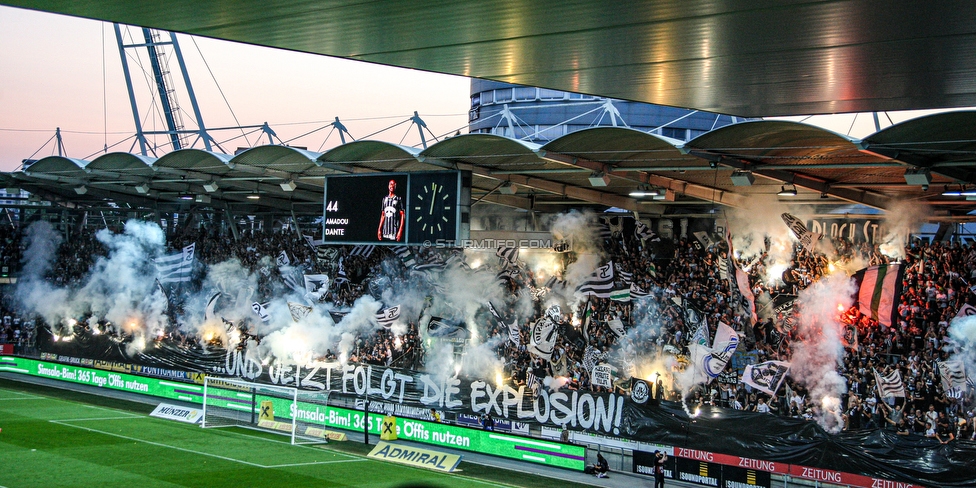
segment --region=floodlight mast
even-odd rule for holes
[[[155,148],[147,139],[147,134],[167,134],[174,151],[194,145],[187,145],[183,139],[186,133],[196,133],[199,140],[203,141],[205,150],[211,151],[213,140],[208,133],[195,95],[175,33],[169,32],[170,41],[161,41],[161,32],[142,27],[144,43],[125,44],[120,26],[115,22],[114,27],[136,131],[135,137],[143,156],[148,156],[150,151],[155,155]],[[145,47],[147,50],[156,90],[151,99],[158,100],[168,130],[147,132],[143,128],[134,90],[126,51]],[[198,129],[194,131],[184,131],[180,108],[176,98],[176,93],[168,64],[160,54],[160,48],[167,45],[172,46],[190,101],[193,113]]]

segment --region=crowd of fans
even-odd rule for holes
[[[529,264],[501,259],[491,272],[509,269],[497,279],[511,299],[494,304],[501,318],[495,319],[485,308],[474,324],[504,363],[504,375],[530,389],[561,388],[628,393],[635,358],[660,363],[668,356],[680,369],[693,329],[681,307],[694,306],[707,320],[710,338],[721,321],[733,327],[742,339],[726,373],[710,383],[683,392],[671,371],[664,371],[656,395],[665,399],[812,419],[819,409],[803,386],[789,377],[774,397],[748,387],[739,376],[744,363],[791,359],[792,344],[801,339],[795,326],[800,309],[772,311],[777,297],[795,295],[828,273],[829,256],[796,246],[791,264],[772,285],[763,280],[768,270],[761,260],[748,269],[760,318],[754,323],[730,305],[733,298],[717,264],[729,253],[724,243],[707,246],[686,238],[659,244],[620,234],[602,241],[606,261],[617,264],[618,277],[631,273],[634,288],[649,291],[649,296],[622,301],[594,297],[565,300],[556,320],[559,332],[550,360],[532,353],[529,346],[532,327],[559,297],[572,297],[573,290],[560,289],[561,282],[534,273]],[[971,391],[945,391],[935,363],[949,359],[953,345],[948,336],[949,323],[971,297],[969,280],[976,282],[976,247],[957,243],[927,243],[915,240],[906,250],[904,283],[897,323],[887,328],[852,309],[838,316],[849,330],[842,373],[849,389],[841,399],[844,429],[889,429],[903,435],[924,435],[946,443],[956,439],[974,439],[974,399]],[[456,252],[415,248],[411,267],[389,248],[365,249],[346,247],[324,252],[293,231],[244,231],[238,237],[200,227],[170,236],[167,243],[174,251],[195,242],[198,262],[208,265],[235,258],[259,279],[258,300],[270,299],[286,290],[277,258],[283,250],[291,265],[310,273],[326,273],[336,279],[320,300],[336,309],[348,309],[361,296],[381,293],[384,288],[432,285],[429,272],[417,274],[416,267],[463,265]],[[427,354],[418,318],[404,316],[406,334],[383,328],[357,339],[348,360],[423,370]],[[81,281],[96,258],[106,253],[90,231],[63,242],[50,277],[61,286]],[[829,258],[876,264],[889,261],[876,246],[832,240],[834,255]],[[875,384],[875,371],[883,375],[898,370],[905,385],[905,397],[881,397]],[[589,368],[595,358],[618,366],[617,380],[609,387],[592,385]],[[16,342],[22,336],[17,316],[4,299],[0,342]],[[15,260],[23,251],[18,234],[7,228],[0,235],[4,262]],[[508,319],[518,317],[519,341],[509,339]],[[609,324],[618,318],[625,332],[619,335]],[[560,254],[564,268],[572,263],[573,253]],[[532,300],[532,314],[525,314],[525,301]],[[322,358],[335,359],[332,348]],[[436,284],[427,291],[436,295]]]

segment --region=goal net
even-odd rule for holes
[[[328,443],[326,427],[320,420],[329,417],[327,412],[329,393],[322,391],[306,391],[295,388],[257,383],[225,378],[205,377],[203,401],[203,428],[242,427],[274,432],[290,436],[292,444]]]

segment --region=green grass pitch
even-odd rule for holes
[[[371,447],[358,442],[336,442],[321,446],[293,446],[285,436],[239,428],[203,429],[196,425],[148,417],[154,406],[0,379],[0,488],[51,487],[290,487],[390,487],[425,486],[485,488],[495,486],[543,487],[558,484],[563,488],[588,486],[463,462],[460,473],[445,473],[372,460],[365,457]]]

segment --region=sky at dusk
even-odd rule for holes
[[[179,41],[207,128],[268,124],[284,142],[321,152],[341,144],[338,135],[326,129],[300,137],[339,118],[353,136],[414,146],[420,143],[416,128],[405,124],[378,134],[367,136],[403,121],[417,111],[435,136],[466,132],[470,81],[465,78],[181,35]],[[15,171],[27,157],[37,159],[57,153],[52,140],[57,126],[61,128],[67,157],[91,160],[104,152],[133,151],[134,123],[112,24],[0,6],[0,171]],[[814,124],[853,137],[864,137],[876,131],[871,114],[782,118]],[[150,78],[133,58],[129,58],[145,130],[164,130],[161,115],[147,116]],[[222,131],[211,134],[231,154],[235,149],[268,143],[257,134],[236,138],[241,132]],[[881,128],[931,112],[917,111],[881,114]],[[194,128],[187,96],[178,93],[186,128]],[[169,60],[178,87],[183,87],[175,59]],[[129,27],[128,32],[141,41],[141,30]]]
[[[458,129],[466,133],[470,80],[465,78],[181,35],[177,36],[207,128],[268,123],[285,142],[339,118],[353,136],[358,139],[407,119],[416,111],[435,135],[453,134]],[[104,148],[130,137],[135,131],[113,24],[0,6],[0,171],[15,171],[27,157],[38,158],[56,154],[53,144],[45,144],[60,126],[68,157],[93,160]],[[327,129],[289,142],[317,152],[341,144],[338,135]],[[420,143],[416,129],[404,124],[369,138],[412,146]],[[260,143],[256,134],[223,143],[227,151]],[[132,70],[135,90],[148,94],[149,80],[138,67]],[[223,131],[212,134],[219,143],[242,133]],[[129,152],[132,139],[108,150]],[[178,93],[180,105],[190,114],[190,100]],[[174,58],[169,62],[178,86],[182,86]],[[191,116],[183,115],[186,128],[196,128]],[[132,27],[129,31],[141,42],[141,31]],[[142,124],[150,131],[153,122],[152,117]],[[148,102],[138,104],[143,111]]]

